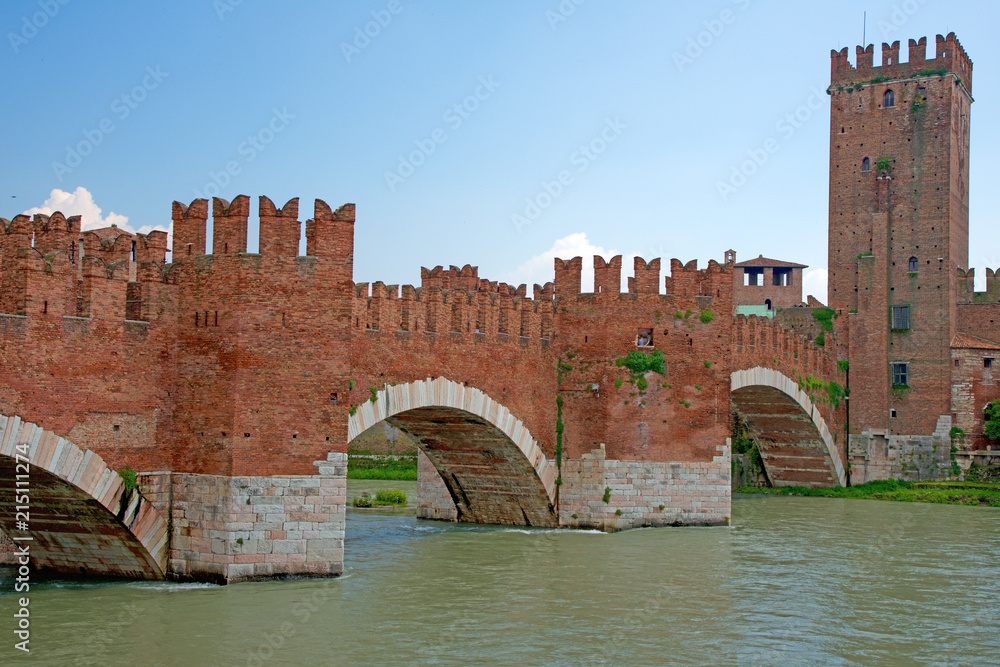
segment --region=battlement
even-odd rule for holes
[[[446,270],[440,265],[430,269],[421,266],[421,285],[425,288],[433,287],[447,289],[475,290],[479,285],[478,268],[467,264],[460,269],[453,265]]]
[[[958,304],[979,304],[984,303],[995,304],[1000,303],[1000,270],[995,271],[986,267],[986,292],[975,292],[974,285],[975,269],[971,268],[967,271],[957,268],[958,280],[958,295],[957,300]]]
[[[954,32],[945,36],[937,35],[935,57],[931,59],[926,58],[927,38],[922,36],[919,40],[910,39],[908,45],[908,62],[900,62],[900,42],[883,43],[881,49],[881,65],[874,66],[874,44],[856,47],[856,66],[852,66],[848,58],[848,48],[831,51],[831,86],[851,86],[856,84],[879,83],[885,81],[943,74],[952,74],[959,79],[971,96],[972,89],[972,62]]]
[[[423,286],[418,288],[411,285],[387,285],[382,282],[353,284],[352,328],[357,331],[476,334],[495,339],[499,337],[519,337],[534,341],[551,336],[553,311],[553,284],[535,285],[535,299],[526,297],[526,285],[515,288],[506,284],[480,280],[470,289],[440,287],[442,277],[450,272],[437,267],[433,270],[422,269]],[[475,277],[475,268],[466,266],[469,271],[452,269],[449,277],[459,276],[461,282],[467,282]]]
[[[314,217],[305,222],[306,256],[330,258],[342,262],[353,263],[353,228],[355,220],[355,204],[346,204],[333,212],[325,201],[316,199],[314,203]],[[279,209],[267,196],[259,196],[259,255],[266,257],[297,257],[304,224],[298,220],[299,198],[293,198]],[[213,255],[246,254],[249,219],[249,196],[239,195],[231,202],[215,197],[212,204],[213,238]],[[208,203],[206,199],[195,199],[189,206],[176,201],[172,205],[173,233],[173,263],[185,262],[206,254]]]
[[[796,368],[797,373],[803,375],[812,374],[822,377],[829,377],[836,371],[836,367],[825,346],[819,346],[805,336],[783,326],[778,322],[770,318],[753,315],[735,315],[734,320],[734,328],[732,342],[735,368],[750,368],[756,366],[774,367],[781,360]],[[794,378],[796,373],[788,372],[786,374]]]
[[[671,275],[664,277],[665,293],[679,299],[690,300],[697,296],[720,297],[724,288],[727,295],[731,292],[732,267],[710,260],[706,269],[699,271],[696,259],[684,264],[679,260],[671,259]],[[581,294],[582,257],[575,257],[569,260],[556,258],[554,262],[555,278],[553,291],[555,296],[561,298],[575,298]],[[608,260],[594,255],[594,295],[621,295],[622,256],[618,255]],[[626,293],[659,296],[660,258],[647,261],[640,257],[634,257],[634,277],[629,277]]]

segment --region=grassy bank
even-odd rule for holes
[[[400,507],[405,507],[407,504],[407,496],[405,492],[399,489],[378,489],[374,497],[366,492],[362,492],[361,496],[354,498],[351,504],[356,508]]]
[[[347,475],[348,479],[404,480],[417,481],[417,461],[416,456],[395,457],[374,457],[370,458],[364,457],[349,456]]]
[[[887,500],[910,502],[919,502],[1000,507],[1000,486],[994,484],[975,482],[915,482],[889,480],[871,482],[857,486],[828,488],[782,487],[773,488],[739,487],[735,491],[739,493],[752,493],[765,494]]]

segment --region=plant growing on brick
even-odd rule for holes
[[[603,498],[603,502],[608,503],[610,502],[611,491],[610,487],[606,487],[604,493]]]
[[[117,471],[119,476],[121,477],[124,483],[125,491],[130,494],[138,489],[137,474],[134,470],[129,467],[125,467]]]
[[[714,313],[710,310],[703,310],[700,315],[700,319],[703,324],[708,324],[714,320]]]

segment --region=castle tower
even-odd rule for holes
[[[957,268],[968,268],[969,115],[971,102],[972,63],[954,34],[937,36],[935,58],[926,59],[926,38],[909,41],[908,62],[900,63],[899,42],[882,45],[881,66],[874,66],[874,46],[857,47],[857,67],[848,62],[847,49],[832,52],[829,229],[829,305],[848,317],[850,335],[841,350],[851,363],[851,433],[868,429],[889,434],[930,434],[940,416],[950,414],[950,342],[956,331]]]

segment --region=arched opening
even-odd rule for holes
[[[774,486],[798,486],[815,487],[844,486],[847,482],[841,455],[823,418],[815,408],[809,396],[799,388],[796,382],[773,369],[758,368],[733,372],[731,380],[731,398],[732,408],[744,423],[757,445],[767,476]]]
[[[885,91],[883,104],[884,108],[889,108],[894,106],[894,92],[891,88]]]
[[[524,425],[504,407],[479,390],[442,378],[386,387],[375,395],[376,400],[364,402],[350,417],[348,451],[352,452],[352,442],[385,432],[385,424],[399,431],[419,450],[420,464],[417,505],[417,516],[476,523],[554,527],[558,524],[554,506],[556,472]],[[348,504],[352,495],[349,489]]]
[[[772,310],[772,302],[770,299],[766,299],[765,302],[766,309],[769,311]]]
[[[99,456],[19,418],[0,415],[0,483],[0,532],[13,539],[29,536],[32,566],[40,570],[66,575],[80,575],[137,579],[162,579],[166,568],[167,553],[167,523],[150,502],[137,491],[128,491],[118,473],[108,468]],[[30,518],[19,525],[17,483],[27,466],[28,470]]]
[[[914,273],[918,271],[918,259],[914,256],[910,256],[908,263],[908,272]]]
[[[861,171],[864,172],[869,172],[870,170],[870,158],[866,157],[862,159]]]

